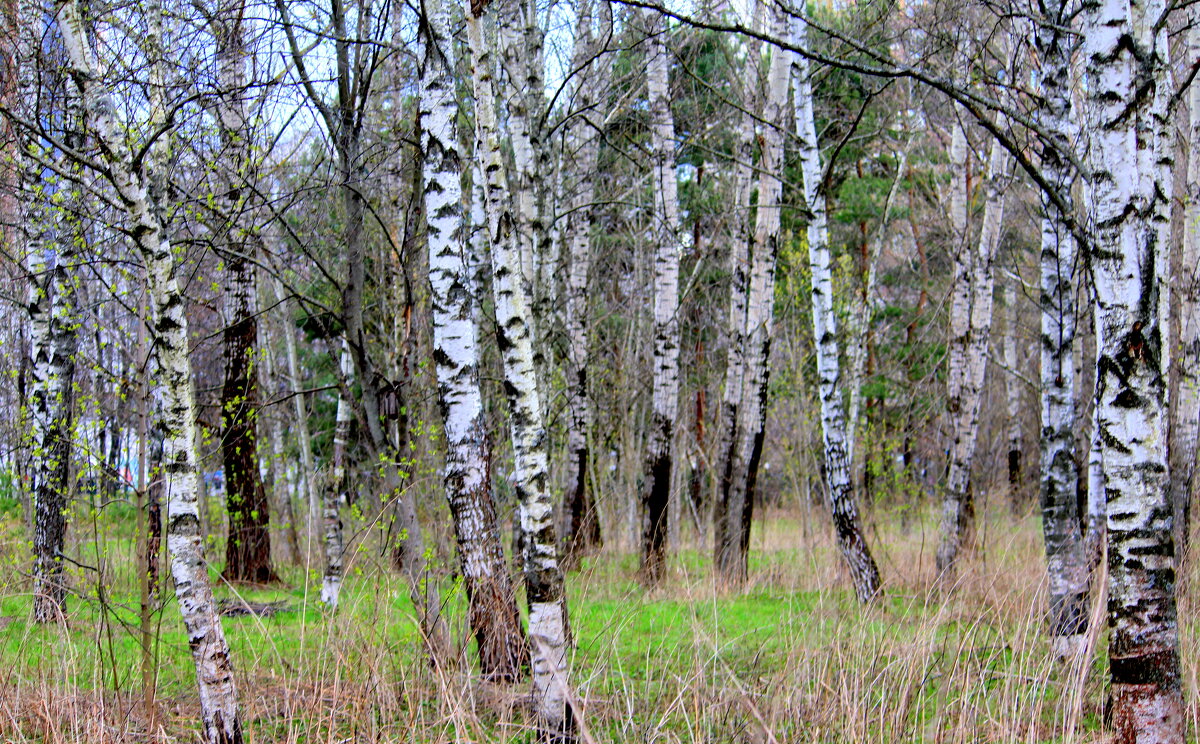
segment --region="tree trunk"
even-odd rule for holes
[[[30,284],[28,311],[31,328],[31,342],[28,410],[32,434],[32,466],[34,582],[33,619],[38,622],[64,621],[66,588],[63,582],[62,552],[65,538],[74,402],[74,357],[76,341],[73,318],[75,300],[74,279],[68,272],[76,251],[77,223],[70,216],[62,222],[71,224],[64,236],[53,228],[55,208],[46,197],[48,189],[39,160],[43,149],[36,135],[20,129],[20,172],[23,207],[22,230]],[[36,102],[42,99],[39,81],[42,40],[45,26],[40,5],[20,3],[17,49],[19,107],[30,122],[52,114],[36,110]],[[69,113],[63,119],[77,119]]]
[[[1060,658],[1073,658],[1084,649],[1088,618],[1090,567],[1084,549],[1082,526],[1078,509],[1079,467],[1075,447],[1075,368],[1072,356],[1076,336],[1075,271],[1077,260],[1075,240],[1055,204],[1043,193],[1041,236],[1041,435],[1040,494],[1049,581],[1051,638],[1053,651]],[[1066,3],[1056,0],[1046,6],[1047,16],[1037,31],[1037,42],[1042,61],[1040,76],[1044,96],[1038,119],[1053,139],[1044,143],[1041,149],[1042,168],[1048,180],[1066,197],[1073,179],[1065,155],[1075,138],[1070,117],[1070,40],[1065,31],[1071,26]]]
[[[995,140],[991,147],[987,172],[984,182],[984,211],[980,235],[975,250],[957,252],[956,263],[954,299],[951,314],[947,407],[952,431],[949,465],[941,518],[941,540],[937,554],[937,567],[940,578],[952,583],[955,562],[963,545],[969,542],[974,520],[974,506],[971,485],[971,474],[976,446],[980,407],[987,366],[993,298],[993,263],[1002,227],[1006,185],[1006,153]],[[961,222],[965,205],[954,205],[956,231]]]
[[[351,405],[348,396],[353,384],[354,369],[348,345],[344,339],[339,357],[340,389],[336,412],[333,448],[332,483],[323,490],[322,520],[324,535],[325,568],[322,582],[321,601],[332,609],[337,609],[343,573],[342,559],[344,550],[342,523],[340,519],[340,506],[347,501],[349,488],[347,455],[352,417]]]
[[[278,525],[284,536],[285,561],[294,565],[301,565],[299,543],[293,506],[292,490],[287,475],[289,469],[285,458],[281,417],[277,409],[266,417],[272,453],[269,463],[259,463],[267,467],[260,467],[260,471],[270,475],[270,486],[271,496],[278,519]],[[273,355],[265,352],[264,359],[265,375],[274,389],[279,390],[279,376],[276,369]]]
[[[540,737],[553,742],[573,740],[576,724],[568,700],[567,675],[568,618],[563,575],[559,567],[547,468],[547,443],[534,366],[532,334],[529,324],[529,299],[521,280],[519,251],[514,233],[514,218],[508,206],[509,193],[495,117],[491,53],[483,41],[480,19],[468,8],[468,34],[473,57],[473,73],[480,158],[486,175],[485,198],[492,257],[496,327],[510,409],[510,425],[515,463],[513,480],[519,507],[519,522],[522,535],[524,579],[529,610],[529,633],[533,674],[534,702]],[[504,5],[518,0],[498,0]],[[511,15],[501,11],[501,20]]]
[[[1197,446],[1200,435],[1200,86],[1192,84],[1188,89],[1189,124],[1185,189],[1185,213],[1178,295],[1179,341],[1180,357],[1176,366],[1179,376],[1179,387],[1171,424],[1171,477],[1170,482],[1176,552],[1181,561],[1186,554],[1190,529],[1191,506],[1194,499]],[[1188,31],[1188,60],[1200,59],[1200,12],[1193,6],[1190,10],[1192,27]]]
[[[795,85],[795,112],[805,199],[810,213],[807,235],[812,281],[811,295],[818,374],[826,485],[838,544],[860,602],[871,602],[880,592],[880,575],[862,532],[846,449],[847,434],[839,382],[840,375],[825,195],[821,177],[823,171],[815,126],[813,91],[809,60],[801,55],[792,54]],[[805,49],[807,26],[802,18],[793,18],[792,23],[793,44]],[[787,96],[785,87],[778,98],[781,107]],[[781,166],[782,145],[780,141],[777,157]],[[763,201],[760,190],[760,216]],[[773,220],[778,225],[778,212]]]
[[[236,744],[242,741],[231,658],[219,620],[201,551],[202,538],[196,500],[197,486],[194,397],[189,363],[188,319],[175,271],[173,248],[167,237],[158,210],[147,193],[145,176],[124,137],[126,128],[111,97],[97,75],[78,4],[73,0],[59,5],[58,20],[74,76],[82,91],[89,123],[99,139],[113,184],[127,208],[130,230],[146,267],[152,319],[152,334],[158,351],[160,383],[155,392],[162,406],[162,424],[165,434],[163,456],[167,495],[167,540],[176,592],[196,668],[204,740],[213,744]]]
[[[315,534],[318,505],[318,492],[316,471],[308,422],[307,407],[303,395],[299,395],[302,379],[300,374],[294,322],[290,310],[291,303],[285,301],[286,294],[281,280],[276,276],[274,280],[277,298],[284,311],[283,331],[287,358],[289,387],[292,397],[296,419],[295,425],[298,436],[305,494],[308,507],[308,530],[310,541]]]
[[[579,71],[575,105],[581,115],[569,123],[567,142],[572,161],[576,164],[577,190],[567,220],[566,238],[570,255],[566,303],[566,338],[569,361],[567,391],[570,420],[565,503],[563,511],[563,570],[578,565],[581,556],[603,544],[598,516],[591,491],[590,475],[591,461],[590,437],[593,417],[587,374],[590,363],[590,319],[588,298],[592,235],[596,220],[596,175],[607,94],[608,66],[589,67],[597,51],[592,29],[593,19],[592,0],[584,0],[579,12],[573,67]],[[607,0],[598,0],[606,10],[605,17],[611,14]]]
[[[676,165],[674,155],[674,121],[670,107],[669,68],[670,61],[665,40],[666,26],[662,14],[647,9],[644,14],[647,31],[647,70],[654,205],[650,217],[655,244],[654,277],[654,303],[653,403],[643,470],[642,500],[643,526],[641,565],[642,580],[649,585],[657,584],[662,578],[666,565],[666,545],[673,462],[674,425],[678,412],[679,378],[679,292],[678,279],[680,255]]]
[[[452,75],[453,65],[449,11],[441,0],[426,1],[426,22],[422,24],[421,117],[424,193],[433,320],[434,354],[446,444],[446,456],[443,478],[456,533],[472,631],[478,643],[481,673],[485,679],[510,682],[519,678],[529,656],[501,542],[496,512],[490,489],[491,446],[487,436],[479,378],[480,354],[473,310],[476,294],[473,272],[474,261],[463,255],[471,250],[463,216],[462,164],[455,127],[458,110]]]
[[[1181,684],[1176,600],[1176,566],[1167,478],[1167,375],[1171,350],[1167,342],[1165,269],[1168,264],[1172,154],[1167,26],[1157,20],[1165,14],[1165,2],[1152,0],[1132,13],[1127,3],[1109,2],[1084,6],[1082,20],[1083,58],[1086,62],[1087,109],[1094,202],[1095,241],[1091,257],[1100,320],[1097,359],[1097,414],[1107,506],[1109,653],[1113,720],[1117,742],[1183,742],[1185,725]]]
[[[513,205],[514,229],[519,250],[520,271],[530,297],[532,313],[529,320],[534,338],[534,362],[540,387],[544,387],[544,332],[542,320],[546,295],[542,270],[549,234],[546,223],[544,196],[551,179],[549,154],[542,141],[542,127],[545,110],[544,85],[543,33],[537,19],[537,3],[530,0],[518,0],[514,2],[497,3],[497,28],[506,80],[504,95],[514,168],[509,180]]]
[[[1022,507],[1024,500],[1022,481],[1022,447],[1023,439],[1022,420],[1021,380],[1017,375],[1019,364],[1018,345],[1020,341],[1018,334],[1019,309],[1017,305],[1017,284],[1021,281],[1019,273],[1004,284],[1003,295],[1007,321],[1004,339],[1004,362],[1009,372],[1005,376],[1005,389],[1007,424],[1007,469],[1010,503],[1015,514]]]
[[[723,392],[719,416],[718,442],[719,470],[718,491],[713,518],[714,540],[714,565],[722,581],[732,584],[742,584],[748,576],[748,527],[743,522],[746,511],[746,460],[741,448],[742,437],[740,425],[743,416],[747,349],[747,315],[751,274],[749,213],[753,182],[751,169],[754,144],[754,119],[746,113],[737,132],[733,190],[738,210],[729,249],[730,299],[728,314],[728,348]],[[753,90],[758,80],[759,60],[759,43],[749,42],[743,74],[743,103],[747,111],[754,111]],[[763,11],[763,2],[752,0],[752,25],[757,28]]]
[[[220,251],[225,270],[224,382],[222,390],[222,457],[225,473],[229,529],[224,576],[229,580],[265,583],[279,580],[271,565],[269,518],[271,512],[260,476],[257,437],[259,410],[259,374],[255,351],[257,336],[255,249],[258,241],[244,225],[245,196],[254,190],[245,185],[252,164],[246,106],[247,85],[245,68],[246,52],[243,24],[245,6],[241,0],[221,2],[213,17],[217,62],[217,117],[225,159],[231,164],[222,201],[225,242]]]

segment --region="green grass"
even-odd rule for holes
[[[605,552],[568,577],[571,623],[576,642],[570,677],[596,741],[768,741],[767,732],[778,741],[1086,741],[1100,737],[1098,713],[1103,696],[1103,638],[1091,673],[1079,688],[1078,677],[1049,660],[1041,620],[1044,593],[1035,522],[1021,521],[1015,534],[985,544],[952,597],[929,591],[930,542],[922,524],[882,529],[880,556],[888,583],[886,599],[871,608],[856,604],[828,537],[804,538],[795,520],[772,514],[756,534],[750,582],[743,592],[726,592],[714,586],[707,551],[689,548],[675,554],[668,584],[649,593],[635,581],[636,556]],[[530,737],[523,701],[528,688],[480,685],[467,669],[437,674],[426,664],[405,585],[382,564],[377,547],[360,546],[351,559],[339,613],[328,613],[317,601],[320,579],[316,570],[279,566],[285,583],[267,588],[229,587],[211,570],[218,597],[286,603],[291,610],[269,618],[237,617],[222,620],[236,664],[247,732],[252,741],[322,741],[360,738],[367,741],[527,741]],[[88,740],[98,718],[117,730],[136,732],[146,721],[135,702],[141,695],[141,636],[128,523],[93,521],[87,537],[72,544],[74,588],[66,628],[32,624],[20,521],[8,520],[0,549],[0,736],[15,741]],[[160,724],[167,736],[190,736],[196,705],[191,660],[170,590],[153,620]],[[462,589],[447,581],[443,611],[457,639],[467,638]],[[73,716],[49,723],[37,711],[37,700],[65,697],[80,700]],[[1184,648],[1196,645],[1189,623]],[[1184,656],[1189,680],[1196,674],[1190,658]]]

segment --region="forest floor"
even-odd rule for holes
[[[931,514],[904,522],[876,513],[871,538],[886,584],[886,598],[870,608],[857,605],[824,524],[804,529],[796,514],[768,513],[755,528],[749,585],[734,593],[715,588],[706,549],[686,545],[673,559],[670,580],[651,592],[636,583],[636,556],[609,551],[588,560],[583,570],[569,576],[571,622],[576,641],[570,676],[591,740],[598,742],[1084,742],[1101,740],[1105,689],[1104,632],[1094,638],[1096,651],[1084,670],[1052,662],[1044,635],[1045,579],[1038,520],[996,509],[986,513],[954,593],[946,595],[931,590],[937,531]],[[251,742],[531,742],[527,683],[509,687],[480,683],[469,671],[435,671],[425,663],[402,578],[383,568],[376,552],[363,549],[351,560],[339,613],[330,616],[319,606],[319,571],[280,566],[286,584],[265,588],[218,586],[218,597],[281,604],[277,615],[225,617],[224,625],[232,645],[246,733]],[[141,639],[129,541],[115,535],[75,544],[79,556],[66,626],[39,627],[29,621],[28,547],[18,514],[0,525],[0,737],[13,742],[195,741],[197,702],[188,650],[173,597],[153,616],[153,670],[157,677],[152,720],[143,701]],[[1189,728],[1197,732],[1197,636],[1191,572],[1184,583],[1180,609]],[[462,639],[463,597],[451,584],[445,613]]]

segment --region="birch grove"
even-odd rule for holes
[[[1190,535],[1200,417],[1197,264],[1200,260],[1200,39],[1194,9],[1157,0],[855,4],[543,0],[231,0],[150,2],[0,0],[0,484],[0,739],[7,741],[732,741],[921,740],[1182,742],[1194,737]]]

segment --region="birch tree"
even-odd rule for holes
[[[165,232],[158,205],[152,202],[146,188],[146,176],[126,140],[126,125],[98,73],[77,1],[69,0],[58,7],[57,19],[73,75],[81,91],[89,124],[100,144],[110,179],[127,210],[130,232],[145,264],[152,317],[152,334],[158,358],[159,376],[154,394],[162,406],[163,463],[167,497],[167,542],[176,593],[196,669],[204,741],[238,744],[242,739],[231,657],[218,616],[201,549],[201,533],[197,503],[194,397],[188,355],[188,321],[176,271],[173,248]]]
[[[339,357],[340,386],[336,411],[331,476],[332,482],[323,490],[322,505],[322,517],[325,564],[320,600],[332,609],[337,609],[342,581],[344,544],[340,508],[349,498],[348,448],[353,415],[349,398],[349,391],[353,384],[353,364],[347,342],[343,340]]]
[[[258,237],[247,225],[246,205],[255,185],[250,180],[252,167],[251,134],[248,117],[246,63],[249,56],[245,41],[246,5],[244,0],[221,0],[208,18],[216,45],[216,117],[220,134],[225,166],[220,204],[223,215],[220,255],[225,273],[224,294],[227,327],[223,330],[224,369],[221,446],[229,520],[225,574],[229,580],[265,583],[278,580],[270,559],[269,505],[259,472],[257,428],[259,416],[259,362],[256,351],[258,329],[256,259]]]
[[[596,172],[599,159],[600,139],[607,107],[605,103],[610,68],[594,59],[598,51],[593,28],[595,14],[593,0],[581,0],[572,65],[576,72],[576,107],[579,113],[567,122],[567,146],[578,175],[577,190],[567,217],[566,235],[570,264],[567,280],[565,321],[569,363],[567,393],[571,418],[568,433],[568,470],[563,518],[564,568],[576,563],[585,551],[601,546],[599,518],[591,491],[591,431],[594,417],[588,387],[588,370],[591,363],[591,321],[589,311],[589,278],[592,262],[592,235],[596,220]],[[602,17],[612,20],[608,0],[595,0],[603,9]]]
[[[514,456],[513,483],[517,498],[526,596],[529,607],[528,631],[530,640],[535,712],[538,718],[539,736],[552,741],[572,740],[576,724],[568,701],[567,676],[568,617],[563,575],[559,566],[548,475],[546,433],[534,365],[533,337],[529,322],[529,299],[521,278],[519,253],[496,117],[491,49],[484,43],[479,15],[484,8],[476,6],[468,9],[467,26],[471,51],[479,161],[483,162],[485,201],[492,261],[496,327],[510,412],[509,420]],[[497,15],[501,23],[512,15],[502,8]],[[498,0],[502,4],[519,0]]]
[[[76,215],[78,187],[56,176],[53,183],[46,181],[43,158],[52,157],[45,149],[35,129],[21,128],[18,133],[24,248],[28,263],[29,299],[27,310],[31,327],[29,402],[33,458],[32,489],[34,501],[33,547],[34,621],[41,622],[64,621],[66,588],[62,578],[71,457],[76,339],[74,262],[81,236]],[[55,101],[40,85],[46,15],[40,3],[25,1],[18,5],[17,50],[19,109],[28,128],[44,121],[62,121],[64,142],[78,149],[82,143],[77,128],[82,125],[77,96],[69,95],[63,112],[41,111],[38,101]]]
[[[1075,446],[1075,370],[1072,354],[1076,336],[1075,279],[1077,260],[1076,241],[1057,206],[1043,193],[1041,233],[1041,382],[1040,495],[1049,581],[1051,637],[1055,655],[1072,659],[1083,647],[1087,627],[1090,565],[1085,552],[1077,497],[1080,475]],[[1070,3],[1058,0],[1045,4],[1046,15],[1038,25],[1036,41],[1041,59],[1040,82],[1044,93],[1038,121],[1052,139],[1042,144],[1041,155],[1043,173],[1060,194],[1068,194],[1074,177],[1065,156],[1075,139],[1071,117],[1071,68]]]
[[[714,517],[714,564],[723,581],[741,583],[747,578],[749,537],[753,506],[752,495],[747,496],[748,455],[742,445],[741,427],[746,399],[747,319],[751,272],[749,208],[753,189],[752,165],[755,129],[753,116],[759,72],[760,44],[751,41],[747,46],[743,75],[743,103],[746,108],[735,142],[736,156],[733,168],[733,193],[736,212],[729,242],[730,292],[726,367],[720,412],[718,444],[720,456],[719,492]],[[752,0],[750,11],[752,27],[757,27],[763,12],[763,3]]]
[[[857,509],[847,450],[847,427],[842,404],[836,318],[834,310],[826,202],[822,180],[823,171],[815,126],[810,64],[806,56],[792,54],[792,65],[795,84],[795,113],[805,200],[810,214],[807,235],[812,287],[811,296],[817,362],[826,486],[838,544],[860,602],[870,602],[880,591],[879,571],[866,543]],[[791,38],[796,48],[806,48],[807,25],[802,17],[792,18]],[[785,89],[771,94],[781,108],[787,96]],[[776,148],[782,157],[781,142]],[[760,211],[763,203],[760,189]],[[777,212],[773,219],[778,226]],[[772,76],[776,74],[773,61]]]
[[[651,233],[655,239],[654,275],[654,348],[652,364],[652,385],[653,403],[647,444],[642,491],[643,512],[642,579],[651,585],[660,582],[664,569],[673,459],[674,423],[678,414],[679,380],[679,265],[680,261],[678,187],[674,154],[674,122],[670,106],[669,73],[670,61],[665,40],[666,24],[660,13],[645,10],[644,17],[647,28],[647,81],[649,104],[653,207],[651,211]]]
[[[306,502],[308,506],[308,523],[310,536],[315,534],[318,505],[317,473],[313,455],[307,408],[304,398],[300,393],[301,380],[295,328],[289,311],[285,312],[282,327],[285,345],[288,382],[292,395],[295,417],[295,426],[298,438]],[[285,311],[290,308],[282,282],[277,275],[273,279],[277,299],[281,302]]]
[[[286,0],[276,0],[275,7],[283,26],[292,67],[330,137],[339,185],[338,194],[344,217],[340,239],[346,262],[340,316],[345,340],[361,392],[361,406],[366,438],[383,475],[384,490],[394,502],[398,540],[394,556],[408,583],[410,597],[417,612],[429,653],[439,662],[449,657],[449,634],[441,615],[440,591],[429,575],[424,534],[411,493],[402,488],[398,462],[398,442],[391,438],[382,418],[378,381],[383,379],[369,353],[370,347],[364,327],[364,294],[366,286],[367,240],[365,218],[369,208],[362,187],[366,180],[363,147],[365,108],[380,53],[380,46],[355,37],[350,30],[355,15],[342,0],[329,1],[336,75],[333,101],[327,100],[312,75]]]
[[[454,524],[469,610],[470,626],[477,642],[483,678],[512,682],[519,678],[529,656],[503,551],[490,479],[492,453],[488,438],[479,379],[480,356],[474,310],[475,298],[474,267],[463,213],[462,164],[455,124],[458,111],[454,88],[449,9],[442,0],[427,0],[425,22],[421,24],[422,53],[420,110],[425,210],[433,316],[434,353],[446,443],[443,479]]]
[[[1085,4],[1081,18],[1082,57],[1086,60],[1087,120],[1090,136],[1095,245],[1090,246],[1099,322],[1097,365],[1097,418],[1107,505],[1109,656],[1112,696],[1112,718],[1118,742],[1183,742],[1184,724],[1176,601],[1176,566],[1167,478],[1167,383],[1171,347],[1167,343],[1164,276],[1167,263],[1173,156],[1169,102],[1173,90],[1168,69],[1167,5],[1159,0],[1132,3],[1108,0]]]
[[[1022,481],[1023,433],[1021,403],[1021,379],[1018,375],[1019,361],[1018,346],[1020,342],[1019,333],[1020,329],[1017,285],[1021,283],[1021,276],[1015,272],[1003,286],[1003,302],[1006,313],[1006,325],[1003,343],[1003,358],[1006,369],[1005,382],[1007,453],[1006,461],[1011,504],[1014,510],[1018,508],[1024,499]]]
[[[973,248],[957,252],[955,260],[955,289],[951,307],[947,406],[952,434],[949,465],[941,518],[941,539],[937,554],[937,568],[943,579],[950,579],[962,545],[973,529],[974,507],[971,481],[983,388],[987,368],[994,284],[993,264],[1003,222],[1007,162],[1005,152],[999,141],[993,140],[982,185],[984,206],[980,234]],[[966,238],[965,203],[955,201],[952,208],[956,231]],[[959,192],[955,183],[952,199],[965,199],[965,192]]]

